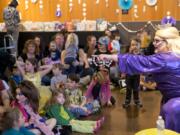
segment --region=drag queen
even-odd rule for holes
[[[118,62],[119,67],[120,71],[129,74],[133,75],[134,74],[149,73],[153,74],[154,80],[155,80],[157,84],[157,88],[159,89],[163,96],[161,104],[161,114],[163,117],[165,121],[165,128],[170,129],[180,133],[180,40],[179,31],[174,27],[165,27],[167,28],[162,28],[156,32],[155,37],[153,42],[155,49],[155,53],[154,55],[146,56],[129,54],[107,55],[100,55],[99,58],[102,59],[111,59]]]

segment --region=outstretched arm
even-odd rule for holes
[[[107,54],[102,54],[98,56],[100,57],[99,58],[102,60],[107,59],[108,60],[112,60],[116,62],[118,62],[118,55],[116,54],[109,55]]]
[[[148,73],[154,73],[163,72],[167,69],[165,68],[167,64],[165,60],[169,55],[169,54],[165,53],[167,54],[156,54],[148,56],[141,55],[127,54],[109,55],[99,55],[99,58],[102,59],[115,60],[113,61],[118,62],[119,70],[120,68],[121,72],[126,73],[131,75],[135,74]]]
[[[52,70],[53,65],[51,63],[50,65],[46,65],[40,66],[40,70],[41,69],[43,70],[39,71],[41,78],[47,74]]]

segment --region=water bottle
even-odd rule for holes
[[[162,120],[162,116],[158,116],[158,120],[156,121],[157,127],[157,135],[165,135],[164,132],[165,127],[165,123],[163,119]]]

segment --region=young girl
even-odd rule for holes
[[[89,86],[85,94],[86,98],[89,100],[99,100],[102,106],[106,105],[106,104],[110,106],[115,103],[114,102],[110,100],[113,99],[111,96],[110,84],[109,73],[109,68],[112,62],[113,61],[101,61],[94,59],[93,58],[93,62],[96,67],[98,67],[99,71],[93,75],[95,76],[93,77]]]
[[[78,50],[79,52],[78,43],[79,45],[78,36],[74,33],[70,33],[67,38],[65,46],[65,54],[63,59],[62,62],[67,68],[68,69],[66,73],[75,73],[76,69],[76,66],[79,64],[77,60]]]
[[[28,81],[23,81],[16,90],[16,101],[13,102],[13,105],[18,107],[19,109],[22,113],[24,117],[26,123],[25,124],[27,128],[32,129],[31,131],[37,134],[40,134],[39,130],[40,131],[46,135],[54,135],[54,133],[52,131],[56,123],[56,120],[54,119],[45,120],[45,119],[41,117],[38,113],[39,103],[39,94],[37,89],[33,84],[32,82]]]
[[[134,104],[135,103],[137,107],[142,107],[142,105],[139,99],[139,89],[140,79],[140,75],[138,74],[132,75],[126,74],[126,86],[127,84],[126,92],[126,96],[125,103],[123,105],[124,108],[127,108],[129,105],[131,101],[131,96],[133,91]],[[130,48],[129,49],[129,53],[132,54],[136,54],[136,55],[140,53],[139,51],[140,49],[140,40],[136,38],[135,38],[131,40]]]
[[[100,127],[104,120],[104,117],[97,121],[86,121],[76,120],[73,116],[64,105],[65,101],[64,94],[61,92],[55,92],[53,95],[53,97],[50,102],[49,106],[47,108],[47,115],[51,118],[55,118],[57,120],[57,124],[60,125],[70,125],[72,126],[72,130],[77,132],[86,133],[93,133],[97,132],[97,131]]]
[[[19,111],[17,108],[12,108],[14,109],[9,109],[5,112],[4,112],[2,121],[1,122],[3,128],[3,132],[2,135],[35,135],[35,134],[29,131],[24,126],[24,121],[23,116]]]
[[[32,81],[35,86],[37,87],[40,94],[40,104],[39,111],[41,112],[46,103],[51,97],[52,94],[49,88],[50,87],[44,86],[42,86],[41,83],[41,78],[51,71],[52,67],[52,65],[47,65],[41,66],[39,71],[38,72],[37,60],[35,59],[27,59],[25,65],[25,69],[24,69],[21,67],[19,62],[17,60],[17,64],[18,68],[20,71],[23,77],[23,79],[27,80]]]

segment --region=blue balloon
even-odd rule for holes
[[[129,10],[132,6],[133,4],[133,0],[118,0],[118,3],[119,7],[123,9],[124,10]]]

